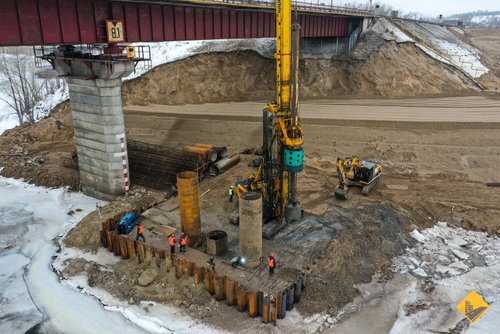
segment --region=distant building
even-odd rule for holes
[[[451,19],[446,19],[442,21],[443,24],[455,26],[460,27],[464,26],[463,25],[463,21],[460,20],[455,18],[449,18]]]

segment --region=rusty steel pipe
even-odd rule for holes
[[[181,228],[188,236],[188,246],[193,247],[198,246],[201,239],[201,231],[200,208],[198,182],[198,177],[197,173],[188,171],[177,174],[177,178],[178,198],[180,214]]]
[[[216,151],[217,153],[218,158],[221,159],[227,157],[228,153],[227,147],[223,146],[217,146],[210,144],[205,144],[197,143],[199,144],[195,144],[195,147],[210,149]]]
[[[202,156],[207,160],[214,162],[217,160],[217,152],[214,150],[206,148],[197,147],[193,147],[187,146],[188,147],[184,147],[184,151],[187,152],[194,153]]]
[[[235,154],[231,156],[220,160],[214,164],[210,167],[210,173],[213,174],[218,175],[226,171],[240,162],[241,158],[239,154],[235,153],[237,154]]]

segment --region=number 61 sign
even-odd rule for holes
[[[106,20],[106,24],[107,38],[108,43],[118,43],[125,42],[123,25],[123,21],[121,20]]]

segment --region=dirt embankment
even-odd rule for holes
[[[493,29],[489,30],[485,29],[480,29],[476,30],[467,30],[464,39],[470,44],[482,51],[481,56],[481,60],[491,71],[482,77],[481,76],[481,81],[485,86],[498,93],[500,90],[500,31]]]
[[[483,52],[481,58],[497,77],[500,77],[500,30],[496,29],[490,29],[492,30],[484,29],[478,29],[474,30],[466,30],[466,36],[467,42],[479,49]]]
[[[444,94],[455,94],[463,92],[470,92],[474,85],[460,72],[426,55],[411,43],[399,44],[392,42],[383,42],[365,59],[349,56],[335,60],[306,59],[301,61],[300,70],[301,99],[349,97],[395,97]],[[273,100],[275,71],[274,60],[263,57],[252,51],[236,51],[238,52],[202,54],[187,59],[159,66],[140,78],[126,82],[123,87],[124,103],[128,105],[201,103],[258,100]]]
[[[26,181],[40,186],[53,187],[69,186],[73,190],[78,190],[80,186],[79,174],[77,170],[63,167],[63,160],[71,161],[72,154],[75,150],[73,126],[71,115],[71,107],[69,102],[65,102],[55,107],[50,116],[36,123],[23,128],[19,127],[6,131],[0,138],[0,162],[1,174],[6,177],[22,178]]]

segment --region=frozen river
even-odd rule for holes
[[[36,332],[55,333],[96,333],[96,329],[107,333],[123,331],[130,333],[143,332],[140,328],[125,319],[118,313],[106,311],[96,299],[81,293],[60,283],[56,274],[52,271],[51,258],[59,248],[53,240],[89,212],[95,208],[96,200],[81,194],[70,193],[62,189],[51,190],[27,185],[22,182],[0,177],[0,287],[0,333],[23,333],[36,326]],[[71,209],[76,212],[71,216],[67,214]]]
[[[186,315],[182,310],[169,306],[152,303],[145,301],[138,305],[129,305],[125,302],[114,299],[103,290],[91,290],[84,279],[74,281],[60,280],[53,267],[55,255],[71,256],[98,259],[107,257],[101,253],[94,255],[64,248],[60,252],[59,238],[96,207],[96,199],[77,193],[69,192],[64,189],[49,189],[29,185],[21,181],[0,177],[0,333],[90,333],[219,333],[220,331],[200,323]],[[154,311],[154,316],[144,311],[144,302]],[[57,260],[59,267],[61,259]]]

